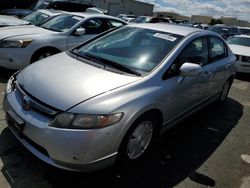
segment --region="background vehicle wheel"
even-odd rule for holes
[[[128,131],[124,138],[120,147],[119,152],[118,162],[121,163],[126,164],[135,162],[139,160],[145,156],[149,151],[157,135],[158,135],[157,122],[152,116],[147,116],[145,115],[140,118],[136,120]]]
[[[51,48],[52,49],[48,48],[50,49],[41,49],[34,53],[34,54],[31,59],[30,63],[33,63],[37,61],[53,55],[60,52],[61,51]]]
[[[226,99],[228,95],[231,85],[230,81],[228,79],[224,85],[219,97],[218,101],[219,103],[223,103]]]

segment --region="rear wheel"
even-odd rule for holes
[[[230,81],[228,79],[224,85],[219,97],[218,102],[223,103],[226,99],[228,95],[231,85]]]

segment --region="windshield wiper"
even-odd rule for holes
[[[125,72],[139,76],[141,76],[141,73],[138,72],[124,65],[120,64],[117,63],[103,58],[98,56],[93,55],[88,53],[86,53],[83,55],[81,54],[80,56],[87,59],[92,61],[94,60],[99,62],[103,64],[104,66],[107,65],[122,71]]]

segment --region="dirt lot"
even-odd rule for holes
[[[221,188],[250,188],[250,76],[244,75],[238,75],[233,85],[227,100],[222,106],[215,105],[211,105],[180,124],[178,126],[162,136],[151,155],[139,164],[122,169],[113,168],[101,172],[90,174],[68,172],[54,168],[44,163],[35,157],[20,144],[10,132],[6,126],[4,118],[4,114],[2,110],[2,99],[6,81],[13,72],[0,69],[0,170],[0,187],[20,187],[24,188],[43,187],[95,187],[132,188],[130,187],[167,188],[171,187],[184,188],[216,187]]]

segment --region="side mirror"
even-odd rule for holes
[[[84,35],[86,32],[87,31],[83,28],[78,28],[77,30],[76,28],[75,35],[79,36],[82,35]]]
[[[192,63],[187,62],[183,64],[180,68],[180,76],[184,77],[188,76],[189,77],[195,77],[200,75],[202,71],[202,67],[200,65]]]

